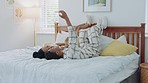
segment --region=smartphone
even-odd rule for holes
[[[59,16],[62,16],[62,13],[59,13]]]

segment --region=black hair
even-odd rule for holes
[[[34,52],[33,54],[33,58],[40,58],[41,59],[46,57],[44,56],[45,54],[43,50],[41,48],[38,52]]]
[[[54,59],[59,59],[63,57],[61,57],[55,53],[53,52],[47,51],[49,52],[45,53],[45,57],[47,60]]]

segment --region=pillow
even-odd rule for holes
[[[100,37],[101,50],[105,49],[107,46],[108,45],[115,39],[102,35]],[[118,40],[122,42],[123,43],[127,43],[126,38],[123,34],[122,36],[117,39]]]
[[[132,45],[123,43],[118,40],[113,40],[102,52],[100,55],[103,56],[125,56],[130,54],[134,52],[138,49],[137,47]]]
[[[67,32],[62,31],[62,32],[57,34],[57,35],[55,43],[65,43],[66,38],[68,37],[69,33]]]
[[[103,35],[100,36],[100,40],[101,50],[102,50],[106,48],[108,44],[110,44],[114,39],[111,38]]]
[[[125,35],[120,36],[117,40],[118,40],[123,43],[127,44],[127,41]]]

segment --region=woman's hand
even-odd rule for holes
[[[47,46],[40,48],[46,53],[47,53],[49,49],[53,48],[55,46]]]
[[[59,12],[59,16],[64,19],[65,19],[66,22],[68,26],[72,26],[71,22],[70,21],[68,16],[64,10],[60,10]]]
[[[64,10],[60,10],[59,12],[59,16],[64,19],[67,19],[68,17],[65,11]]]
[[[68,48],[69,44],[68,46],[69,41],[68,40],[68,36],[65,40],[65,47]]]

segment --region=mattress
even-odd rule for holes
[[[135,58],[134,60],[129,63],[131,64],[128,64],[125,68],[120,71],[109,76],[101,80],[100,83],[119,83],[123,81],[125,79],[134,74],[137,70],[139,66],[138,64],[139,60],[139,58]]]
[[[29,47],[25,49],[17,49],[9,51],[4,52],[0,52],[0,83],[103,83],[107,82],[106,78],[108,78],[108,81],[112,79],[113,79],[111,75],[116,75],[116,77],[121,77],[116,81],[120,81],[123,80],[127,77],[133,73],[131,72],[124,76],[123,74],[116,74],[116,73],[121,72],[122,72],[123,69],[129,69],[126,67],[129,67],[130,63],[139,58],[139,55],[135,53],[132,54],[127,56],[116,56],[118,57],[108,56],[106,57],[100,56],[88,59],[78,60],[63,60],[65,59],[54,60],[36,59],[32,58],[32,54],[33,52],[38,50],[40,47]],[[133,63],[137,63],[137,61],[136,61]]]

